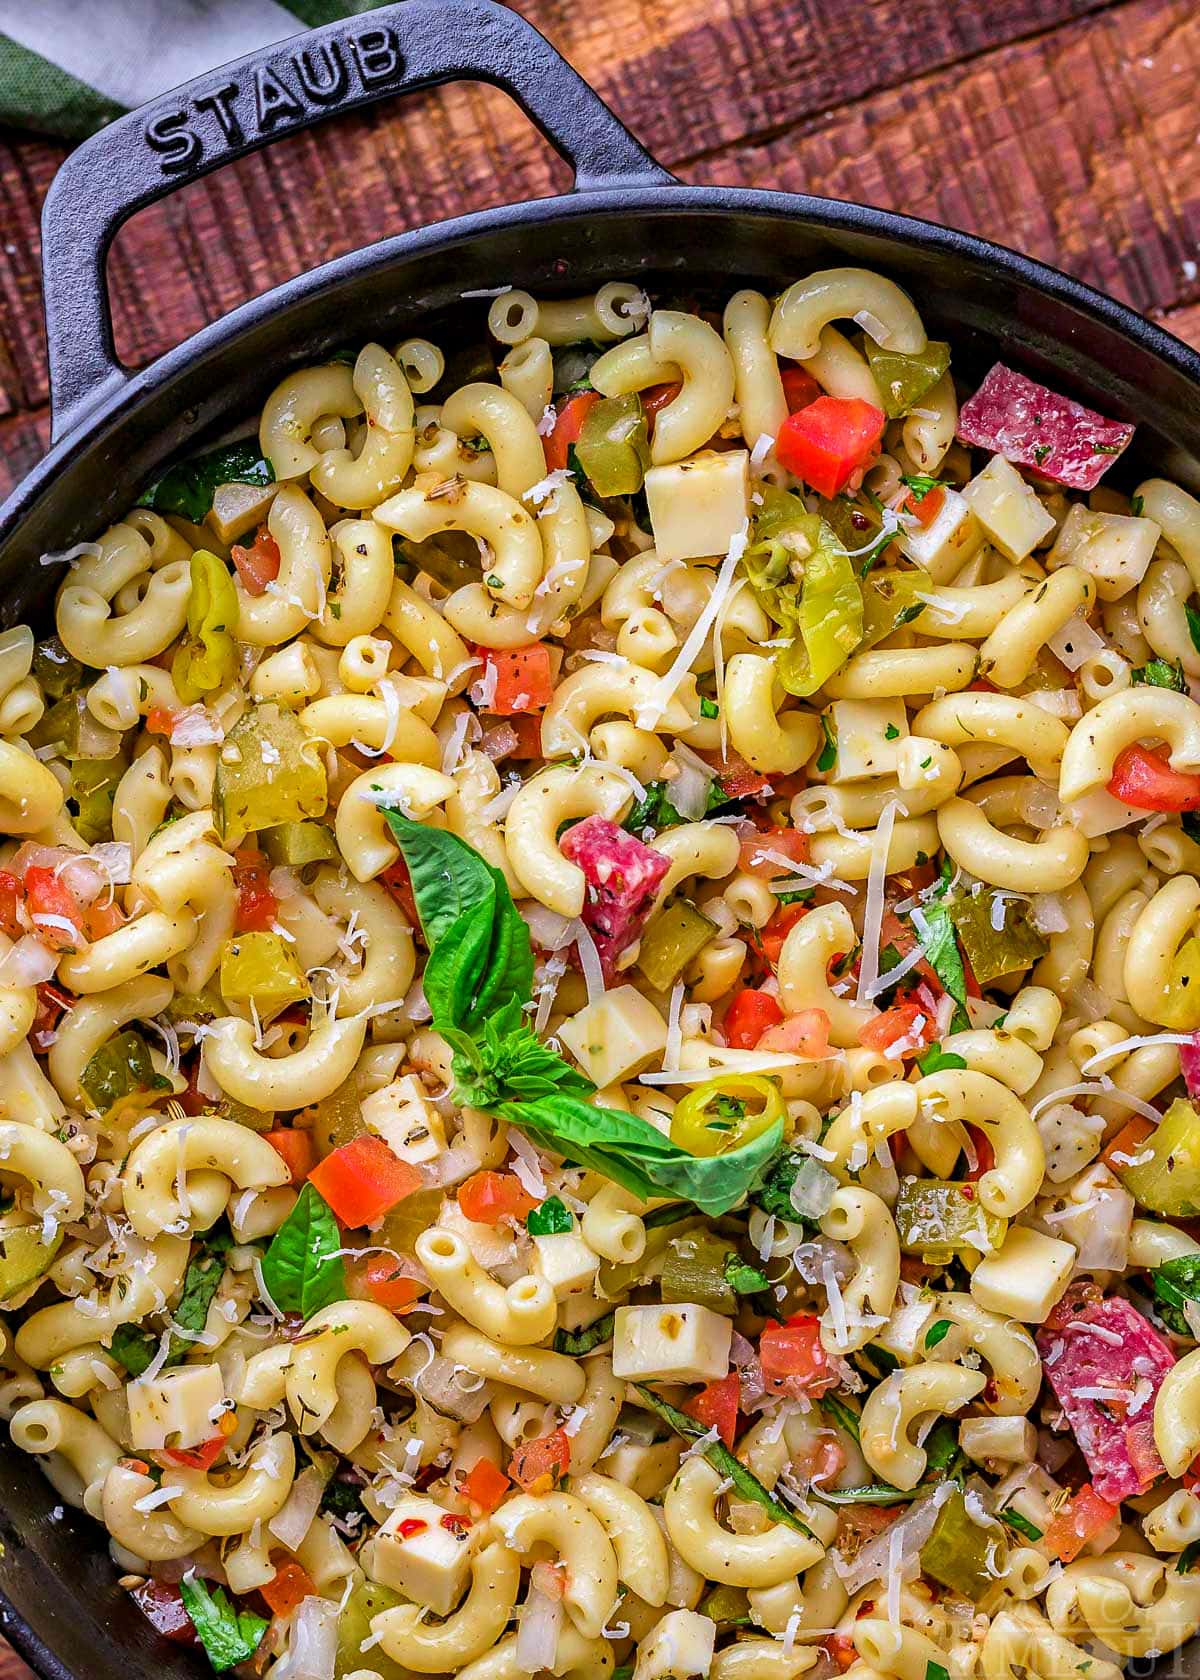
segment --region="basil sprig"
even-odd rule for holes
[[[518,1126],[536,1143],[610,1179],[644,1200],[665,1194],[687,1200],[714,1217],[730,1211],[759,1183],[782,1141],[782,1121],[738,1149],[712,1157],[694,1157],[638,1116],[593,1105],[596,1086],[535,1036],[524,1013],[532,998],[533,962],[529,930],[514,905],[503,875],[458,837],[419,824],[388,808],[384,814],[410,874],[415,902],[430,953],[423,983],[434,1027],[451,1045],[456,1102],[492,1112]]]
[[[274,482],[275,476],[270,461],[263,457],[256,440],[246,439],[171,465],[143,491],[136,505],[153,509],[160,513],[181,516],[194,523],[201,523],[212,507],[216,489],[226,482],[265,486]]]
[[[298,1312],[306,1319],[325,1306],[346,1298],[345,1271],[341,1254],[342,1240],[335,1216],[311,1183],[305,1183],[291,1212],[275,1234],[261,1264],[263,1282],[272,1301],[281,1312]]]
[[[267,1620],[250,1612],[236,1609],[220,1586],[210,1589],[204,1580],[190,1572],[180,1580],[179,1589],[186,1610],[214,1670],[221,1673],[253,1656],[268,1626]]]

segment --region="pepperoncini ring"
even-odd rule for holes
[[[776,1122],[785,1119],[785,1106],[776,1082],[768,1077],[751,1074],[726,1073],[696,1088],[678,1103],[672,1116],[670,1132],[671,1141],[698,1156],[714,1156],[742,1146],[764,1133]]]

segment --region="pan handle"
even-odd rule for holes
[[[674,178],[648,154],[580,75],[530,23],[497,0],[403,0],[281,41],[195,79],[115,121],[68,155],[50,187],[42,217],[44,289],[54,438],[64,435],[132,376],[115,355],[106,271],[108,251],[119,228],[135,211],[276,138],[398,94],[458,79],[493,83],[511,96],[573,170],[575,191],[669,184]]]

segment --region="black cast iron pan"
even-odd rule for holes
[[[155,467],[253,412],[284,372],[350,340],[430,330],[479,339],[486,302],[463,303],[462,292],[508,284],[565,295],[613,278],[635,279],[662,295],[752,284],[770,293],[814,268],[846,262],[882,269],[910,290],[931,333],[952,341],[956,372],[978,378],[998,355],[1107,413],[1139,422],[1125,468],[1131,476],[1154,470],[1200,491],[1200,355],[1127,308],[1044,265],[962,233],[873,208],[802,195],[682,186],[649,156],[580,77],[529,24],[494,0],[408,0],[277,44],[192,82],[110,125],[67,158],[49,191],[43,218],[45,293],[54,426],[51,452],[0,509],[0,622],[42,616],[57,578],[38,565],[40,555],[92,536],[127,506]],[[488,81],[508,92],[574,169],[574,190],[561,197],[507,206],[376,241],[249,302],[136,374],[119,365],[114,352],[104,266],[115,231],[139,208],[280,136],[413,89],[455,79]],[[204,1659],[158,1639],[122,1592],[96,1525],[62,1507],[34,1460],[0,1446],[0,1629],[47,1680],[195,1679]],[[1163,1660],[1162,1674],[1200,1673],[1187,1651]]]

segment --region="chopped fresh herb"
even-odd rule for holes
[[[860,1434],[859,1418],[857,1414],[834,1394],[826,1394],[820,1397],[818,1404],[855,1442],[859,1442]]]
[[[1195,1540],[1187,1545],[1179,1555],[1176,1568],[1179,1573],[1187,1573],[1191,1572],[1200,1556],[1200,1540]]]
[[[1047,444],[1034,445],[1033,452],[1036,461],[1039,466],[1044,462],[1051,452],[1051,446]]]
[[[327,1483],[323,1492],[319,1509],[341,1519],[352,1518],[358,1513],[366,1513],[362,1501],[362,1486],[335,1475]]]
[[[956,1427],[945,1419],[941,1419],[925,1439],[925,1447],[927,1458],[927,1475],[932,1472],[949,1476],[953,1474],[965,1460],[959,1447]]]
[[[1034,1541],[1040,1540],[1043,1536],[1043,1531],[1020,1513],[1010,1509],[1002,1509],[998,1513],[1001,1520],[1015,1531],[1027,1538]]]
[[[1131,499],[1131,515],[1134,517],[1142,517],[1144,506],[1144,498],[1140,495],[1134,495]]]
[[[900,734],[899,730],[894,724],[889,723],[885,730],[885,740],[892,741],[898,739]]]
[[[234,1607],[221,1586],[210,1591],[207,1583],[190,1572],[180,1580],[179,1589],[184,1605],[214,1670],[220,1673],[252,1657],[269,1625],[266,1619]]]
[[[736,1254],[731,1253],[727,1258],[724,1270],[725,1280],[737,1295],[750,1295],[766,1290],[769,1286],[769,1279],[762,1271],[740,1260]]]
[[[647,827],[659,830],[681,825],[690,820],[681,816],[669,799],[669,783],[657,782],[647,785],[645,797],[635,803],[622,825],[628,832],[638,835]],[[705,814],[729,802],[719,782],[714,779],[708,789]]]
[[[1191,641],[1195,649],[1200,653],[1200,612],[1188,602],[1185,606],[1185,613]]]
[[[1190,839],[1200,844],[1200,813],[1186,811],[1180,814],[1180,824],[1182,832]]]
[[[576,1357],[580,1357],[590,1352],[612,1338],[615,1324],[615,1314],[611,1312],[579,1331],[556,1330],[554,1340],[554,1351]]]
[[[1179,692],[1186,692],[1187,684],[1181,663],[1173,663],[1161,658],[1155,658],[1144,665],[1133,669],[1132,678],[1134,684],[1146,685],[1169,689]]]
[[[700,714],[702,719],[715,719],[719,717],[720,711],[718,703],[707,696],[700,696]]]
[[[918,928],[926,958],[934,970],[943,988],[954,1000],[955,1007],[951,1023],[952,1031],[967,1030],[971,1026],[966,1006],[967,998],[965,975],[954,926],[946,905],[938,899],[925,905]]]
[[[925,1680],[949,1680],[948,1670],[942,1665],[932,1660],[928,1660],[926,1664]]]
[[[951,1324],[949,1320],[942,1319],[935,1322],[929,1329],[924,1338],[924,1346],[927,1351],[934,1348],[944,1339],[951,1329]]]
[[[859,1350],[857,1357],[868,1361],[871,1375],[877,1376],[886,1376],[899,1367],[899,1361],[890,1351],[876,1344],[872,1344]]]
[[[1093,453],[1108,455],[1114,455],[1119,454],[1124,446],[1122,445],[1096,443],[1093,446]]]
[[[551,1196],[537,1207],[531,1210],[526,1217],[526,1227],[531,1236],[540,1236],[569,1233],[573,1228],[574,1223],[573,1216],[559,1197]]]
[[[929,1075],[940,1071],[961,1070],[967,1067],[966,1059],[956,1053],[943,1050],[939,1045],[932,1045],[915,1059],[922,1075]]]
[[[776,893],[777,904],[781,907],[786,907],[792,904],[808,902],[814,895],[815,887],[806,887],[788,891],[784,891]]]
[[[652,1209],[641,1218],[645,1229],[651,1229],[674,1223],[691,1216],[691,1209],[685,1204],[681,1202]]]
[[[919,1485],[911,1489],[903,1490],[886,1483],[876,1483],[845,1489],[836,1489],[823,1486],[814,1486],[812,1492],[826,1504],[839,1505],[863,1504],[881,1506],[909,1503],[922,1496],[927,1490]]]
[[[835,765],[837,754],[837,744],[828,713],[822,711],[820,719],[824,736],[824,744],[816,762],[817,771],[824,773],[830,771]]]
[[[172,1326],[165,1365],[177,1365],[193,1348],[196,1340],[204,1331],[210,1306],[222,1279],[225,1267],[215,1244],[203,1246],[188,1265],[179,1302],[171,1314]],[[159,1337],[138,1325],[122,1324],[114,1331],[110,1346],[111,1354],[135,1377],[141,1376],[158,1352]],[[229,1246],[227,1237],[223,1246]]]
[[[1187,1254],[1166,1262],[1151,1271],[1150,1276],[1160,1317],[1173,1333],[1194,1337],[1195,1333],[1183,1310],[1186,1301],[1200,1302],[1200,1254]]]
[[[911,501],[918,503],[933,490],[941,487],[941,481],[933,476],[923,474],[901,475],[901,480],[912,492]]]

